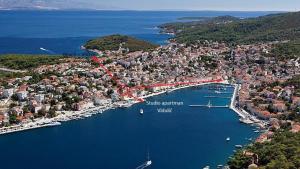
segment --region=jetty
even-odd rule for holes
[[[231,97],[217,96],[203,96],[206,98],[221,98],[230,99]]]
[[[231,101],[230,108],[234,111],[243,119],[245,119],[247,116],[247,114],[237,109],[234,104],[235,104],[236,96],[237,98],[238,91],[240,87],[240,85],[236,84],[234,84],[234,88],[235,86],[234,90],[233,95],[231,99]]]
[[[234,90],[233,96],[231,100],[230,109],[231,109],[237,113],[240,117],[239,121],[246,124],[252,124],[254,123],[258,125],[263,128],[266,124],[262,121],[258,119],[254,116],[249,114],[248,112],[243,109],[240,109],[235,106],[235,104],[236,98],[240,89],[241,85],[239,84],[234,84],[233,86],[235,87]]]
[[[228,108],[229,106],[228,105],[222,106],[215,106],[211,104],[211,101],[209,101],[207,105],[189,105],[189,107],[202,107],[215,108]]]

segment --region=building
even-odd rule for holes
[[[5,98],[7,98],[11,97],[14,93],[14,89],[10,88],[12,89],[4,89],[3,92],[2,96]]]

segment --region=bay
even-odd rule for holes
[[[237,114],[228,108],[201,108],[189,107],[190,104],[206,104],[209,100],[204,96],[209,95],[213,95],[214,91],[208,90],[208,86],[183,89],[168,94],[164,94],[147,99],[148,102],[183,102],[183,104],[162,106],[148,105],[146,102],[141,104],[136,104],[129,108],[110,110],[98,115],[82,120],[66,122],[57,127],[39,129],[6,135],[0,136],[1,164],[1,168],[10,169],[16,169],[20,168],[27,169],[114,169],[118,168],[127,169],[133,169],[140,165],[146,161],[148,151],[153,164],[150,168],[155,169],[191,169],[202,168],[207,165],[214,168],[219,164],[225,164],[229,156],[232,155],[236,144],[244,144],[249,143],[248,138],[254,138],[258,135],[252,131],[252,126],[241,124],[238,120]],[[230,99],[217,98],[213,99],[210,98],[212,105],[224,105],[229,104]],[[157,108],[172,108],[172,113],[158,113]],[[140,109],[144,109],[144,116],[139,113]],[[229,142],[225,140],[228,137],[232,138]],[[231,94],[222,94],[227,97]],[[232,88],[227,91],[233,92]]]

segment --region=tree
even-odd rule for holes
[[[17,120],[17,115],[13,113],[14,114],[10,114],[9,117],[9,122],[12,124],[19,122]]]
[[[42,109],[38,111],[38,115],[39,117],[43,117],[47,114],[46,113],[45,109]]]
[[[50,111],[48,113],[50,117],[51,118],[56,117],[56,111],[54,109],[50,109]]]

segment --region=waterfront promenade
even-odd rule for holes
[[[258,119],[256,116],[252,115],[243,109],[239,108],[236,107],[236,99],[238,95],[239,91],[241,87],[241,85],[239,84],[233,84],[234,88],[233,96],[232,96],[230,105],[229,107],[240,116],[240,122],[247,124],[256,124],[262,128],[264,128],[266,125],[266,123]]]

